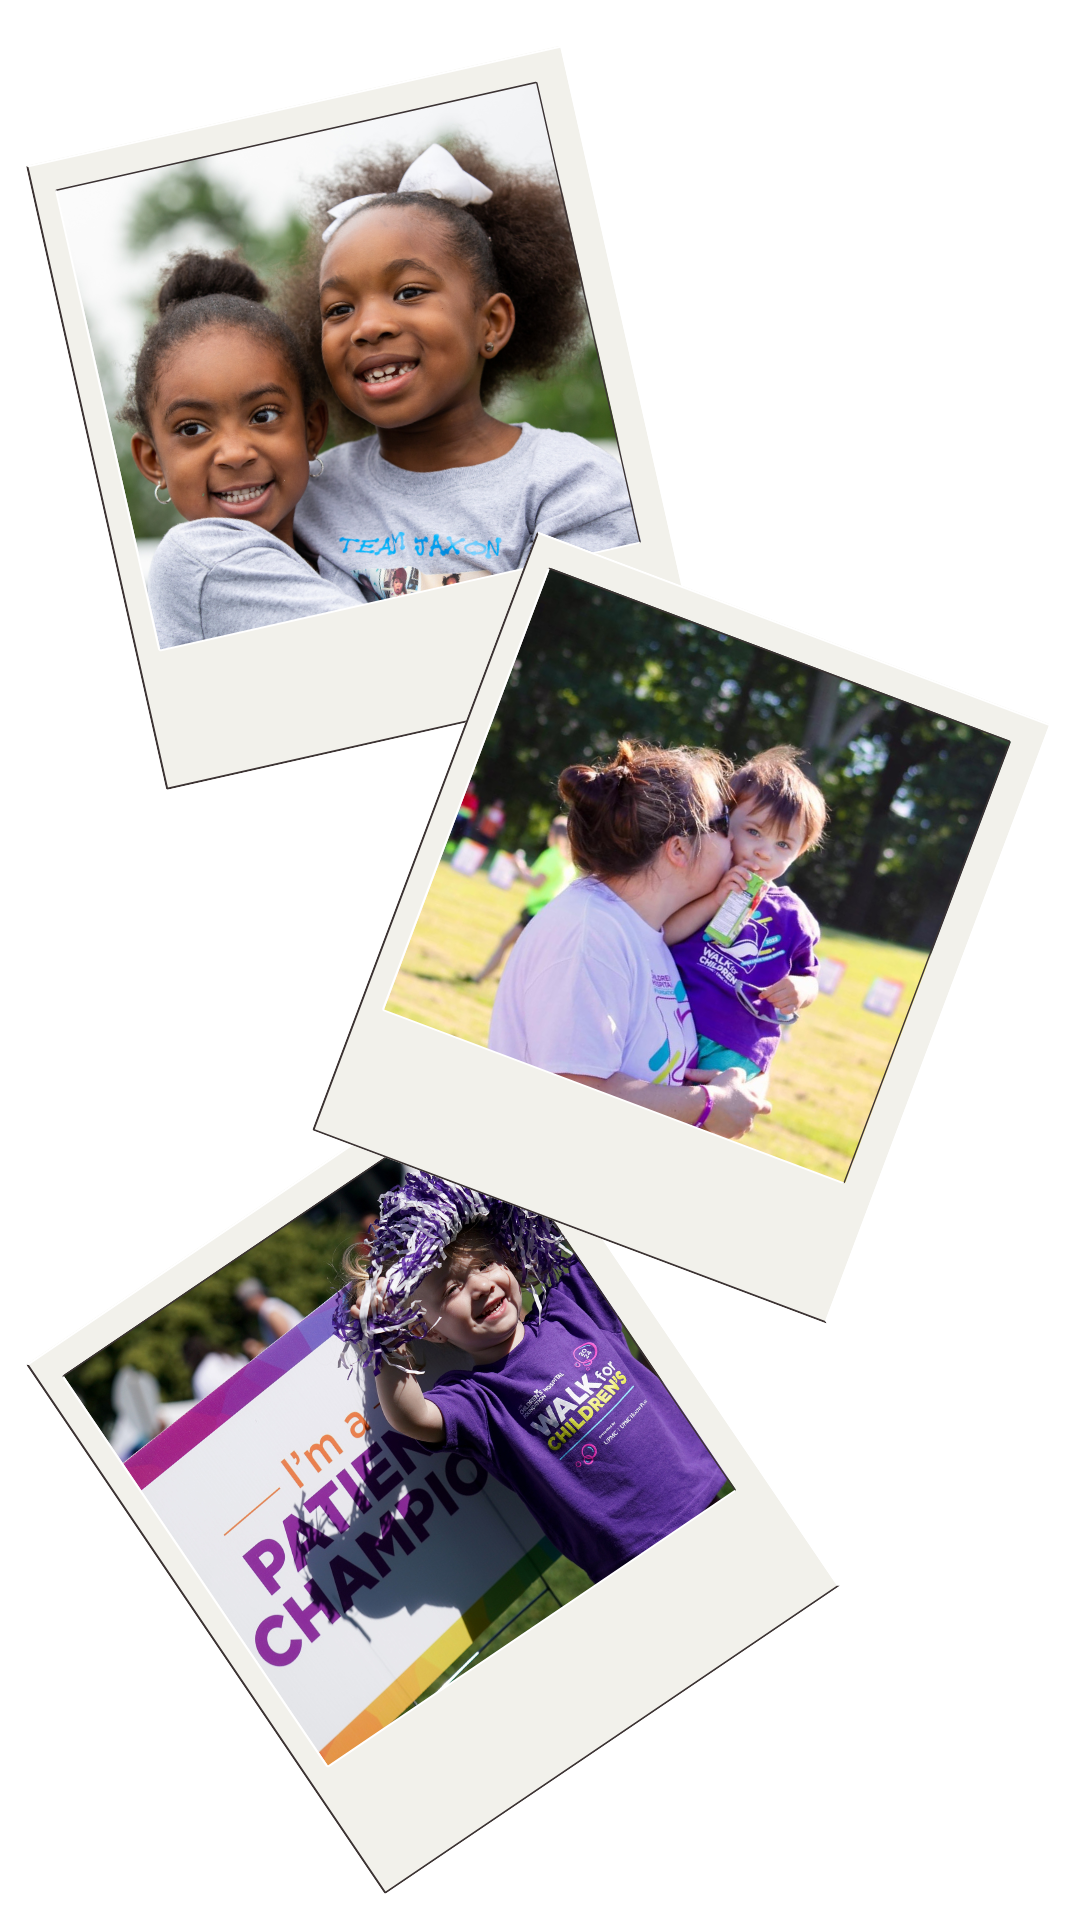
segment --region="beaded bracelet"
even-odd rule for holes
[[[701,1114],[692,1124],[696,1127],[702,1127],[707,1123],[714,1105],[715,1097],[713,1089],[710,1085],[706,1084],[702,1087],[705,1094],[705,1105]]]

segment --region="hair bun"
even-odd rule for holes
[[[213,295],[226,294],[261,304],[267,300],[269,291],[252,269],[236,253],[215,257],[199,251],[191,251],[174,260],[161,285],[157,301],[158,314],[163,315],[170,308],[189,301]]]
[[[564,769],[559,778],[558,791],[560,798],[569,806],[580,806],[586,795],[599,778],[599,770],[588,765],[578,764]]]

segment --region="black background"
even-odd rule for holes
[[[1023,1361],[1014,1285],[1028,1250],[1026,1158],[1039,1100],[1010,1045],[996,928],[1024,883],[1021,827],[976,937],[829,1327],[624,1251],[629,1267],[840,1582],[838,1590],[609,1747],[412,1883],[435,1898],[446,1872],[499,1876],[508,1892],[534,1847],[597,1890],[600,1867],[659,1861],[681,1900],[699,1896],[724,1835],[756,1836],[763,1898],[784,1869],[837,1871],[848,1820],[892,1854],[897,1822],[925,1827],[927,1768],[938,1768],[981,1697],[972,1634],[996,1580],[993,1541],[1013,1492],[998,1446],[1002,1390]],[[38,1352],[337,1150],[310,1128],[452,751],[455,729],[165,792],[33,213],[26,212],[25,256],[52,394],[33,516],[61,545],[33,542],[33,599],[9,639],[32,663],[18,726],[30,745],[27,801],[14,803],[29,853],[21,990],[33,1043],[30,1159],[49,1162],[28,1262],[41,1279],[26,1348]],[[971,522],[966,440],[939,351],[942,303],[963,316],[966,288],[913,214],[929,202],[851,118],[778,125],[775,106],[716,60],[678,60],[678,84],[657,101],[640,68],[619,83],[593,43],[568,40],[567,54],[687,585],[1044,717],[1043,691],[1017,681],[1015,649],[1001,649],[993,535]],[[374,1887],[287,1754],[73,1440],[59,1440],[53,1408],[38,1397],[34,1427],[55,1462],[69,1528],[71,1583],[38,1616],[42,1765],[62,1756],[78,1786],[62,1811],[65,1842],[114,1856],[144,1884],[217,1906],[258,1888],[270,1852],[276,1895]],[[38,131],[39,158],[289,103],[264,66],[260,83],[215,71],[197,95],[151,93]],[[497,1802],[518,1741],[543,1741],[557,1769],[560,1730],[587,1712],[575,1685],[544,1728],[518,1727],[508,1700],[486,1780],[458,1780],[451,1755],[432,1755],[410,1807],[385,1816],[416,1828],[427,1790],[463,1794],[479,1817]],[[799,1243],[779,1244],[764,1219],[762,1258],[799,1265]],[[642,1623],[642,1644],[679,1629],[675,1603],[667,1621]],[[343,68],[295,96],[364,82]],[[416,1097],[454,1103],[454,1088],[420,1084]],[[508,39],[462,57],[493,58],[522,49]]]

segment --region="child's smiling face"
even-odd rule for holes
[[[137,463],[148,478],[163,482],[185,520],[222,517],[252,522],[291,541],[292,515],[309,479],[309,460],[316,453],[326,431],[326,407],[319,401],[305,411],[296,374],[276,346],[241,328],[207,328],[178,343],[160,366],[151,408],[151,438],[136,434],[132,443]]]
[[[731,814],[730,837],[735,864],[747,867],[766,881],[777,881],[802,851],[804,837],[796,822],[784,827],[769,817],[768,809],[747,800],[736,806]]]
[[[427,1324],[428,1336],[438,1343],[448,1342],[482,1362],[501,1359],[520,1340],[522,1325],[522,1297],[520,1283],[509,1267],[481,1250],[471,1255],[460,1251],[442,1270],[426,1276],[417,1291]]]
[[[383,206],[353,215],[326,247],[319,276],[323,360],[335,392],[347,409],[382,430],[410,428],[467,401],[478,407],[483,364],[511,337],[514,309],[507,294],[482,295],[470,268],[454,251],[451,231],[439,217],[421,208]]]

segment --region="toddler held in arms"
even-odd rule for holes
[[[826,800],[797,765],[796,750],[784,745],[759,754],[734,773],[729,784],[734,799],[729,830],[733,864],[712,892],[680,909],[665,923],[664,933],[688,995],[698,1037],[697,1067],[711,1069],[742,1068],[748,1079],[767,1073],[780,1038],[781,1025],[793,1021],[817,996],[819,925],[793,890],[777,884],[792,862],[821,842],[826,819]]]
[[[345,1259],[350,1281],[338,1297],[334,1329],[375,1372],[377,1393],[385,1420],[406,1438],[470,1455],[521,1498],[557,1549],[597,1581],[702,1512],[727,1485],[726,1477],[655,1373],[631,1353],[617,1317],[549,1219],[422,1172],[410,1171],[400,1187],[383,1195],[369,1261]],[[472,1366],[443,1373],[426,1391],[407,1340],[412,1337],[457,1347]],[[528,1287],[533,1305],[525,1309],[522,1287]]]

